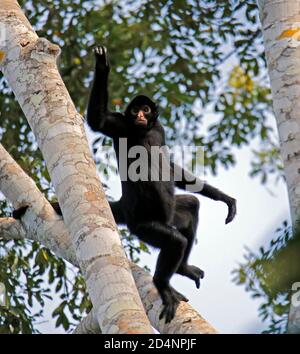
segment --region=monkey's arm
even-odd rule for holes
[[[88,124],[93,131],[101,132],[110,137],[122,136],[126,130],[126,126],[123,115],[120,113],[109,112],[108,107],[108,80],[110,69],[108,56],[106,48],[102,46],[97,46],[94,50],[96,61],[95,73],[89,100],[87,111],[87,120]]]
[[[179,188],[185,190],[200,194],[211,199],[224,202],[228,207],[228,213],[227,217],[225,221],[226,224],[232,221],[236,214],[236,200],[233,198],[227,195],[221,191],[198,178],[188,171],[171,161],[171,166],[174,172],[175,185]]]

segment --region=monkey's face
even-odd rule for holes
[[[137,105],[132,107],[131,111],[130,112],[132,119],[135,125],[146,126],[148,125],[148,121],[151,120],[152,116],[152,112],[150,106],[145,104],[146,105],[139,106]]]
[[[151,129],[158,116],[158,106],[148,97],[143,95],[139,95],[134,98],[129,104],[125,111],[125,115],[127,118],[134,126],[142,128]]]

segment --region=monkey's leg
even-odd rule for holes
[[[188,265],[188,259],[192,248],[194,243],[197,230],[198,222],[199,209],[200,205],[198,199],[191,195],[176,195],[176,206],[174,218],[173,222],[176,227],[180,232],[187,240],[187,245],[184,256],[179,268],[178,267],[177,273],[187,277],[195,281],[197,289],[200,287],[200,281],[204,276],[204,271],[197,267],[192,265]]]
[[[110,201],[109,203],[115,220],[117,224],[126,224],[126,220],[124,214],[124,207],[122,204],[121,200],[114,202]],[[177,290],[170,286],[171,289],[175,298],[180,302],[181,301],[188,302],[188,298],[187,298],[182,294],[177,291]]]
[[[161,250],[157,262],[155,274],[154,273],[153,281],[162,299],[164,306],[164,308],[160,315],[160,319],[164,317],[166,322],[170,322],[173,318],[180,300],[185,301],[184,297],[179,299],[175,292],[172,288],[169,283],[171,277],[177,270],[182,261],[187,244],[187,240],[174,228],[159,222],[147,222],[149,223],[138,224],[130,230],[140,238],[144,242]]]

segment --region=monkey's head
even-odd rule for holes
[[[159,113],[157,104],[148,97],[144,95],[138,95],[130,102],[125,111],[125,117],[131,121],[135,126],[148,129],[151,129],[158,117]]]

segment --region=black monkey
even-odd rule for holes
[[[156,269],[153,280],[162,298],[164,305],[160,318],[165,317],[167,323],[174,317],[179,300],[183,300],[180,296],[169,284],[170,278],[175,272],[188,277],[195,281],[198,289],[200,285],[200,279],[204,277],[204,272],[196,266],[188,265],[188,258],[194,242],[198,221],[199,202],[197,198],[191,195],[174,195],[174,186],[185,189],[191,184],[198,183],[204,185],[199,193],[212,199],[225,202],[229,208],[226,223],[232,221],[236,213],[236,201],[217,189],[201,181],[171,161],[170,167],[177,174],[183,174],[181,180],[175,182],[172,178],[168,181],[141,181],[122,180],[122,196],[120,201],[110,203],[117,224],[126,224],[131,232],[147,243],[160,249]],[[108,80],[110,69],[107,51],[105,47],[100,46],[95,48],[96,63],[95,74],[87,112],[87,121],[92,130],[102,133],[112,138],[119,165],[119,138],[127,138],[127,152],[131,147],[138,146],[144,147],[150,156],[150,147],[155,146],[165,146],[165,138],[164,129],[158,119],[158,106],[147,96],[139,95],[130,102],[123,114],[108,111]],[[149,172],[153,166],[148,165]]]
[[[171,276],[176,273],[186,276],[195,281],[197,288],[200,288],[200,279],[204,277],[204,272],[197,267],[188,264],[188,258],[194,242],[198,223],[199,202],[197,198],[191,195],[174,195],[174,188],[188,189],[191,184],[198,184],[200,194],[215,200],[225,202],[228,207],[227,224],[232,221],[236,213],[236,201],[222,192],[197,178],[171,161],[170,166],[175,175],[183,177],[178,181],[173,179],[153,181],[149,179],[145,181],[140,180],[134,181],[122,178],[122,197],[118,202],[109,202],[115,219],[118,224],[126,224],[130,231],[143,241],[155,247],[160,249],[153,281],[158,290],[164,305],[160,318],[165,317],[165,322],[170,322],[173,318],[180,301],[188,300],[169,285]],[[92,130],[102,133],[112,138],[119,165],[119,138],[127,138],[127,152],[131,147],[138,146],[144,147],[150,156],[151,147],[156,146],[160,147],[165,146],[165,138],[164,129],[158,119],[158,107],[149,97],[142,95],[135,97],[129,104],[124,113],[110,112],[108,108],[108,79],[110,68],[106,47],[99,46],[95,48],[96,65],[94,78],[87,111],[87,121]],[[20,219],[28,207],[24,207],[13,212],[15,218]],[[58,204],[54,202],[53,207],[61,216],[61,211]],[[147,163],[148,169],[151,173],[150,159]],[[161,167],[159,163],[159,173],[161,177]],[[129,164],[134,161],[129,159]]]

